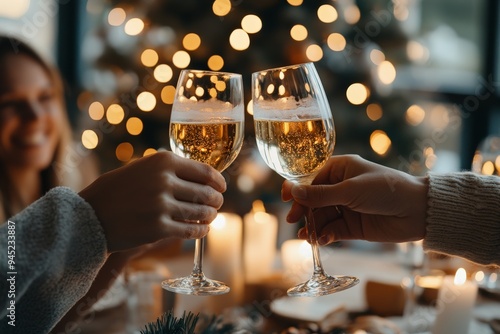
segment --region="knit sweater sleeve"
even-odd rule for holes
[[[101,226],[91,206],[69,188],[58,187],[53,189],[40,199],[12,218],[0,227],[0,268],[2,277],[0,281],[0,333],[47,333],[77,301],[85,295],[106,258],[106,240]],[[11,268],[8,264],[8,260],[12,260]]]
[[[450,255],[458,256],[483,265],[500,265],[500,177],[479,175],[468,172],[461,173],[429,174],[429,184],[427,222],[427,231],[424,240],[424,248],[433,251]]]

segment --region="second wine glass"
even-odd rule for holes
[[[259,151],[266,163],[270,167],[283,177],[297,184],[310,184],[316,175],[332,154],[335,146],[335,131],[333,117],[321,82],[313,63],[306,63],[260,71],[252,74],[252,95],[255,131],[257,144]],[[291,296],[320,296],[340,291],[352,287],[359,282],[356,277],[344,276],[330,276],[325,273],[321,263],[314,224],[312,210],[308,209],[306,224],[312,249],[314,270],[311,279],[292,288],[286,292]]]
[[[177,155],[206,163],[221,172],[227,168],[236,158],[242,146],[244,137],[244,111],[242,78],[240,74],[220,72],[193,70],[183,70],[180,74],[176,89],[170,122],[170,142],[171,150]],[[204,238],[196,240],[195,249],[194,265],[191,275],[180,278],[168,279],[162,282],[162,287],[170,291],[186,294],[201,295],[214,295],[228,293],[230,288],[222,282],[206,278],[202,270]]]

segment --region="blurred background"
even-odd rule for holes
[[[102,171],[110,170],[161,148],[168,148],[168,122],[177,78],[181,69],[192,68],[218,70],[242,73],[248,102],[251,72],[261,69],[310,61],[315,62],[328,95],[337,131],[336,155],[350,153],[417,175],[432,171],[452,171],[470,169],[475,151],[481,141],[500,132],[498,44],[499,4],[493,0],[375,0],[337,0],[333,1],[271,0],[260,1],[226,0],[205,1],[189,0],[106,1],[102,0],[72,1],[40,1],[21,0],[14,2],[0,1],[0,30],[18,36],[32,44],[59,67],[65,80],[70,116],[83,150],[92,150],[99,158]],[[226,196],[225,209],[242,214],[248,211],[255,199],[271,202],[279,201],[280,177],[266,167],[256,152],[251,114],[251,106],[247,108],[246,142],[236,163],[225,173],[232,196]],[[486,172],[498,173],[500,161],[495,165]]]

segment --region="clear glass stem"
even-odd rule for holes
[[[312,250],[313,262],[314,267],[313,276],[319,276],[317,275],[324,276],[325,274],[322,266],[317,239],[317,235],[314,222],[314,212],[312,208],[308,208],[306,217],[305,218],[306,222],[306,226],[308,233],[308,238],[311,245]]]
[[[195,240],[194,261],[194,266],[192,272],[192,276],[201,277],[203,276],[202,268],[203,258],[203,253],[205,241],[205,237],[198,239]]]

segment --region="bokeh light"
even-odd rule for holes
[[[242,19],[241,23],[242,29],[248,33],[249,34],[253,34],[259,32],[262,28],[262,23],[261,19],[257,16],[252,14],[248,15],[247,15]]]
[[[145,25],[143,21],[139,18],[133,18],[126,22],[124,29],[125,33],[131,36],[134,36],[140,34],[143,30]]]
[[[213,55],[208,59],[207,64],[209,68],[210,69],[214,71],[218,71],[223,68],[224,64],[224,61],[222,57],[218,55]]]
[[[151,49],[147,49],[143,51],[141,55],[141,61],[144,66],[148,67],[152,67],[156,65],[159,59],[158,53],[155,50]]]
[[[419,125],[424,119],[425,117],[425,110],[421,107],[418,105],[414,104],[409,107],[406,111],[406,113],[405,117],[408,124],[415,126]]]
[[[232,48],[238,51],[246,50],[249,47],[250,43],[250,39],[248,34],[242,29],[235,29],[230,35],[229,41]]]
[[[180,50],[176,52],[175,52],[172,58],[172,63],[178,68],[183,69],[189,66],[191,59],[190,55],[185,51],[184,50]]]
[[[154,95],[150,92],[144,91],[146,92],[141,92],[137,97],[137,106],[143,111],[147,112],[151,111],[155,108],[156,104],[156,99]]]
[[[327,4],[324,4],[319,7],[317,11],[317,15],[320,21],[326,23],[331,23],[337,20],[338,16],[337,10],[331,5]]]
[[[370,136],[370,145],[373,150],[373,151],[382,156],[386,154],[391,146],[391,141],[390,139],[384,131],[380,130],[375,130]]]
[[[346,40],[344,36],[342,34],[338,33],[332,33],[328,36],[327,40],[327,44],[330,49],[334,51],[341,51],[345,49],[346,45]]]
[[[353,104],[354,105],[359,105],[365,102],[369,96],[369,92],[368,88],[364,85],[360,83],[354,83],[349,86],[346,92],[346,96],[349,102]]]
[[[138,135],[142,132],[143,128],[143,122],[137,117],[131,117],[127,120],[126,124],[126,128],[129,134],[132,135]]]
[[[92,119],[97,121],[102,119],[104,117],[105,111],[104,107],[100,102],[96,101],[90,104],[88,109],[89,117]]]
[[[382,83],[387,84],[392,84],[396,77],[396,70],[393,64],[388,61],[384,61],[378,66],[377,71],[377,73],[379,78]]]
[[[173,104],[174,99],[175,95],[175,87],[171,85],[170,85],[163,87],[161,91],[161,100],[166,104]]]
[[[311,44],[313,45],[309,45],[306,49],[306,56],[309,60],[313,62],[321,60],[323,57],[323,52],[322,48],[319,45],[315,44]]]
[[[306,39],[308,35],[308,31],[306,27],[302,25],[298,24],[292,27],[290,31],[290,35],[292,38],[293,39],[297,41],[302,41]]]
[[[383,114],[383,111],[381,106],[377,103],[372,103],[366,106],[366,113],[369,119],[373,121],[376,121],[382,118]]]
[[[115,152],[117,159],[123,162],[127,162],[130,161],[133,156],[134,152],[134,149],[131,143],[127,142],[124,142],[119,144],[116,148]]]
[[[215,0],[212,6],[213,13],[218,16],[224,16],[228,14],[231,10],[232,6],[230,0]]]
[[[125,22],[126,17],[126,13],[124,9],[122,8],[116,7],[111,10],[108,15],[108,23],[112,26],[119,26]]]
[[[85,148],[90,149],[94,149],[97,147],[98,143],[98,137],[95,131],[91,130],[86,130],[82,132],[81,140],[82,144]]]
[[[119,104],[111,104],[107,109],[106,114],[106,118],[109,123],[115,125],[121,123],[123,120],[125,115],[124,110]]]
[[[158,82],[165,83],[171,80],[173,76],[173,71],[171,67],[169,65],[165,64],[159,64],[154,70],[153,74],[155,78]]]
[[[201,43],[201,39],[198,34],[193,33],[189,33],[183,38],[183,42],[182,42],[185,49],[188,50],[192,51],[197,49],[200,47]]]

